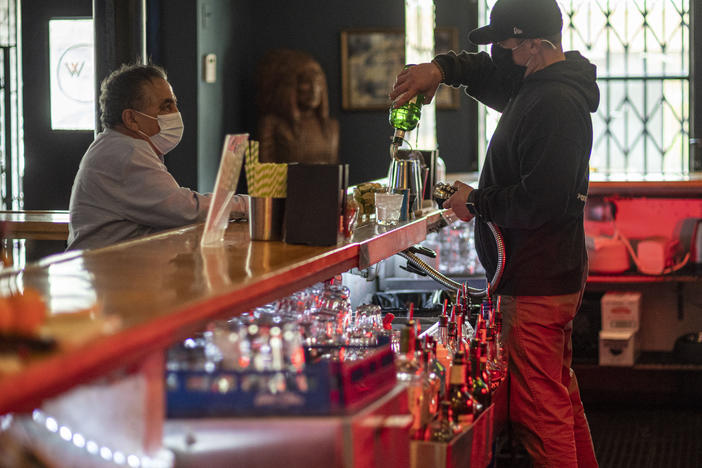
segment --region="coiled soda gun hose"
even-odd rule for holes
[[[495,291],[498,285],[504,271],[506,258],[504,240],[499,228],[492,222],[484,221],[489,228],[495,242],[497,253],[497,265],[495,271],[486,288],[482,289],[467,287],[467,293],[471,296],[477,298],[486,297],[491,291]],[[464,285],[447,277],[419,258],[410,248],[398,254],[414,266],[423,271],[433,279],[448,288],[456,290],[461,289]],[[433,198],[440,206],[456,192],[457,188],[447,184],[439,183],[435,185],[433,192]]]

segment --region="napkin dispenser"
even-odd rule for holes
[[[293,163],[288,166],[287,192],[284,239],[286,243],[324,246],[329,245],[335,245],[343,236],[343,228],[342,217],[345,210],[349,168],[347,164],[309,164]]]

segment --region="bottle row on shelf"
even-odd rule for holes
[[[506,364],[501,344],[502,321],[498,303],[494,305],[489,297],[480,304],[480,308],[471,327],[471,311],[474,307],[465,291],[459,291],[449,314],[447,301],[437,326],[418,336],[416,322],[411,318],[402,331],[397,364],[398,380],[407,382],[409,387],[409,405],[413,418],[412,439],[438,442],[448,442],[458,433],[469,427],[480,414],[490,406],[493,393],[506,374]]]

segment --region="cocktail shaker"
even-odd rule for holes
[[[390,191],[395,192],[400,192],[406,189],[409,190],[409,196],[408,203],[410,216],[414,215],[416,216],[421,215],[422,206],[423,184],[423,173],[421,161],[410,157],[407,159],[392,159],[388,174],[388,186]]]

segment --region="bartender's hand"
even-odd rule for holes
[[[474,190],[472,187],[459,181],[455,181],[452,185],[458,189],[448,200],[443,203],[443,208],[452,209],[458,218],[466,222],[471,220],[474,216],[469,211],[466,206],[469,193]]]
[[[442,80],[442,74],[438,66],[433,63],[422,63],[403,70],[399,73],[389,97],[393,100],[393,107],[399,107],[407,102],[416,95],[422,93],[425,97],[424,104],[430,103],[434,96]]]

